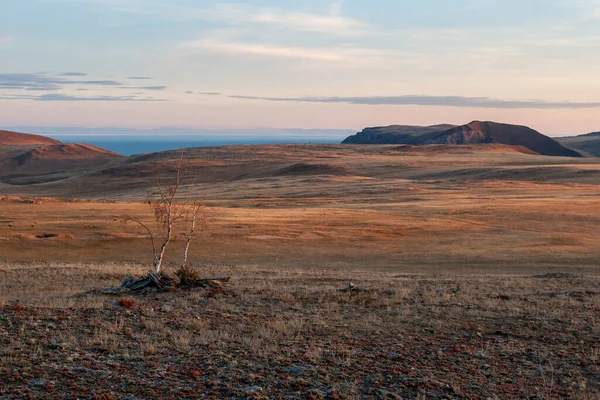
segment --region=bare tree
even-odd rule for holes
[[[188,266],[189,249],[198,228],[203,229],[206,225],[204,198],[190,204],[188,198],[184,198],[182,202],[176,201],[180,189],[183,158],[183,154],[176,166],[174,183],[164,186],[157,184],[158,200],[148,202],[152,208],[155,220],[160,225],[160,247],[157,247],[158,237],[149,226],[137,217],[126,217],[125,222],[131,221],[142,227],[148,234],[151,240],[154,259],[154,273],[148,273],[147,277],[135,280],[135,277],[128,277],[119,288],[107,288],[103,293],[122,293],[123,290],[136,291],[150,286],[154,286],[160,289],[171,286],[172,279],[166,275],[161,275],[161,267],[166,250],[172,238],[175,223],[184,218],[189,229],[183,255],[183,263],[175,273],[179,280],[179,287],[189,287],[220,288],[230,281],[230,277],[202,279],[197,271]]]
[[[201,201],[195,201],[188,213],[191,214],[191,223],[185,248],[184,253],[184,257],[182,267],[187,268],[188,253],[190,245],[192,241],[196,228],[198,225],[202,230],[205,226],[204,201],[204,197]]]
[[[202,209],[202,202],[195,202],[190,206],[187,198],[181,203],[175,202],[180,188],[183,158],[183,153],[176,166],[174,183],[164,186],[157,182],[158,200],[150,202],[156,222],[160,225],[162,233],[160,248],[156,246],[157,239],[151,229],[137,217],[126,217],[125,222],[131,221],[143,227],[148,233],[152,243],[153,254],[154,258],[153,262],[154,274],[160,278],[162,264],[167,247],[172,239],[173,231],[173,227],[176,222],[184,218],[189,214],[193,214],[192,221],[192,228],[186,245],[185,262],[187,262],[187,253],[194,231],[197,216]]]

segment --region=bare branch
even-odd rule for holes
[[[187,264],[189,246],[193,238],[196,228],[199,223],[204,227],[205,221],[202,213],[203,207],[203,201],[195,201],[190,206],[190,199],[184,198],[182,203],[177,204],[176,199],[179,193],[183,166],[183,160],[184,154],[182,153],[175,167],[175,178],[173,183],[164,186],[157,182],[156,186],[158,193],[158,200],[147,202],[153,209],[155,220],[159,224],[162,234],[162,242],[157,250],[155,238],[151,230],[137,218],[130,217],[129,219],[143,227],[149,234],[152,242],[154,257],[154,274],[160,278],[160,272],[162,263],[166,249],[172,238],[174,223],[182,219],[187,218],[188,224],[191,217],[191,228],[189,232],[184,255],[184,265]]]
[[[192,216],[190,229],[184,252],[183,268],[187,268],[188,250],[194,235],[197,221],[198,215],[200,215],[200,220],[199,220],[201,228],[204,228],[205,224],[204,212],[204,198],[200,201],[194,201],[191,211]]]
[[[156,261],[157,255],[157,254],[154,235],[147,225],[145,224],[140,220],[138,218],[129,216],[130,217],[126,217],[124,221],[124,225],[128,222],[130,221],[135,223],[139,225],[145,229],[149,235],[152,244],[154,260]]]

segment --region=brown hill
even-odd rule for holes
[[[454,154],[458,155],[465,154],[516,154],[539,155],[539,154],[523,146],[516,146],[492,143],[480,143],[482,144],[464,145],[458,146],[436,145],[419,146],[409,145],[401,145],[393,148],[393,150],[405,153],[417,155],[422,155],[429,154],[433,155],[440,154]]]
[[[44,136],[32,134],[27,134],[10,131],[0,130],[0,146],[16,146],[56,144],[60,144],[61,142]]]
[[[75,143],[63,144],[58,144],[46,145],[32,149],[20,155],[15,158],[21,165],[31,161],[38,160],[58,161],[65,160],[88,160],[101,158],[105,159],[122,158],[118,154],[92,145]]]
[[[55,181],[65,179],[83,174],[121,162],[125,157],[98,147],[86,144],[59,144],[20,146],[8,146],[0,150],[0,182],[12,185],[24,185]]]
[[[575,157],[582,157],[579,153],[563,146],[556,141],[526,126],[513,125],[491,122],[474,121],[468,124],[436,131],[435,127],[444,127],[448,125],[439,125],[431,127],[423,127],[422,133],[415,129],[412,133],[408,133],[401,126],[398,130],[395,126],[379,128],[367,128],[362,132],[348,138],[342,143],[369,144],[396,144],[429,145],[434,144],[467,145],[486,143],[495,143],[513,146],[521,146],[541,155]]]
[[[584,154],[596,157],[600,157],[600,132],[592,133],[578,136],[568,137],[563,137],[555,138],[558,142],[567,147],[575,150]]]
[[[460,141],[464,139],[464,143],[498,143],[516,146],[523,146],[540,154],[552,156],[582,157],[579,153],[566,148],[554,140],[528,127],[524,126],[506,124],[491,122],[474,121],[468,124],[451,129],[445,133],[446,140],[451,141],[455,140],[461,144]]]
[[[600,159],[553,157],[533,155],[531,150],[522,147],[491,143],[455,146],[443,145],[414,146],[408,145],[383,145],[361,146],[337,145],[280,145],[232,146],[192,148],[127,158],[109,155],[106,159],[32,159],[20,166],[14,158],[25,152],[13,150],[12,165],[3,164],[0,153],[0,191],[3,195],[75,197],[110,199],[144,200],[157,183],[170,183],[173,178],[173,169],[183,153],[185,166],[182,176],[182,184],[185,192],[234,205],[252,198],[295,199],[302,197],[321,197],[336,201],[337,197],[376,196],[380,191],[394,193],[402,187],[412,193],[411,182],[508,181],[583,184],[598,185],[600,174]]]
[[[374,127],[366,128],[362,131],[345,139],[341,144],[418,144],[419,139],[424,135],[429,134],[443,132],[455,127],[457,125],[445,124],[438,124],[440,125],[424,126],[396,125],[381,127]]]

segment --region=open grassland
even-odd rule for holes
[[[124,222],[129,215],[151,223],[153,210],[144,202],[154,196],[156,181],[169,182],[177,152],[135,157],[117,165],[39,185],[0,184],[0,316],[0,399],[53,398],[316,398],[452,398],[456,399],[555,398],[597,399],[600,395],[600,161],[537,156],[494,145],[477,147],[337,146],[266,146],[184,150],[187,163],[181,195],[192,200],[206,196],[207,226],[192,245],[190,258],[203,277],[232,276],[232,283],[223,289],[166,292],[120,297],[78,293],[119,284],[128,274],[141,275],[151,269],[151,245],[143,229]],[[166,272],[172,274],[183,258],[184,232],[179,226],[166,254]],[[340,292],[351,280],[361,291]],[[31,179],[11,176],[11,182]]]
[[[523,182],[436,183],[411,183],[397,190],[387,185],[385,194],[370,193],[367,185],[359,195],[357,186],[336,189],[350,194],[347,200],[320,198],[277,198],[207,201],[208,226],[191,249],[193,257],[208,262],[287,267],[348,268],[421,272],[459,269],[476,271],[536,269],[596,269],[600,258],[600,198],[595,185],[542,184]],[[0,201],[0,251],[3,260],[24,261],[106,261],[151,262],[150,243],[144,231],[134,225],[124,223],[126,216],[133,215],[152,222],[151,208],[145,203],[109,203],[44,199],[6,198]],[[184,232],[179,230],[166,259],[168,263],[177,264],[181,261]]]
[[[188,149],[183,151],[185,166],[180,198],[198,199],[206,195],[208,227],[192,250],[195,257],[207,262],[286,267],[334,267],[388,270],[433,271],[452,268],[476,270],[538,268],[597,268],[600,249],[600,159],[548,157],[520,153],[516,148],[498,145],[466,146],[384,146],[284,145],[280,146],[242,146]],[[3,260],[58,261],[148,261],[149,245],[142,230],[122,222],[129,215],[152,221],[151,209],[142,202],[156,196],[156,182],[171,182],[180,151],[134,156],[118,165],[57,181],[30,185],[0,184],[0,190],[6,197],[0,199],[0,252]],[[167,262],[179,264],[183,237],[179,231]],[[79,198],[87,201],[63,201],[58,198]]]

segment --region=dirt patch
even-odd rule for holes
[[[346,175],[350,173],[347,168],[340,166],[328,164],[315,164],[301,163],[297,163],[290,166],[279,169],[276,173],[277,176],[281,176],[290,175],[294,176],[303,175]]]
[[[292,238],[282,236],[270,235],[250,235],[252,236],[247,236],[248,239],[257,240],[288,240]]]
[[[35,236],[36,238],[40,239],[57,238],[59,237],[59,235],[54,233],[43,233]]]

